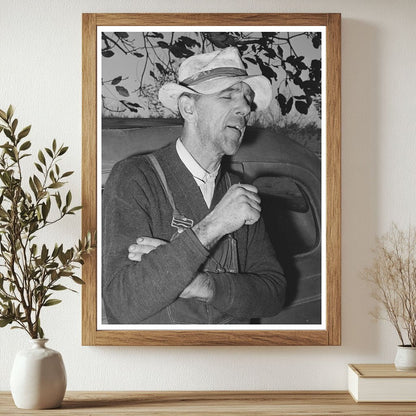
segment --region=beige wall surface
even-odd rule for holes
[[[62,352],[68,375],[68,390],[204,390],[345,389],[347,385],[347,363],[387,363],[393,361],[397,340],[389,324],[373,320],[369,314],[374,306],[368,285],[359,278],[360,270],[369,263],[375,236],[387,230],[392,220],[403,226],[416,222],[416,162],[416,98],[416,49],[413,42],[416,37],[416,3],[412,0],[257,0],[213,0],[206,2],[163,0],[144,1],[122,0],[0,0],[0,109],[13,103],[21,123],[33,125],[31,135],[34,149],[49,145],[54,137],[71,147],[61,167],[77,171],[70,181],[75,203],[80,202],[81,188],[81,13],[93,12],[342,12],[342,347],[81,347],[81,296],[71,293],[63,293],[64,303],[45,311],[44,324],[50,347]],[[8,380],[15,352],[26,347],[27,337],[23,332],[0,329],[0,390],[9,390]],[[80,215],[66,221],[65,226],[42,236],[51,244],[58,240],[66,244],[72,244],[81,235]]]

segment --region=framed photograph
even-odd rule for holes
[[[97,250],[83,265],[82,322],[82,345],[341,345],[340,309],[340,226],[341,222],[340,201],[340,43],[341,14],[83,14],[83,143],[82,232],[97,230]]]

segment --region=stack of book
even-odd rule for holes
[[[350,393],[356,402],[416,402],[416,371],[398,371],[393,364],[349,364],[348,369],[348,388]]]

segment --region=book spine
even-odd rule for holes
[[[348,367],[348,386],[349,392],[355,401],[357,402],[359,401],[358,388],[359,378],[358,376],[351,367]]]

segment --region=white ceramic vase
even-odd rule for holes
[[[31,339],[31,348],[17,353],[12,369],[10,383],[11,391],[16,407],[24,409],[47,409],[59,407],[61,405],[66,389],[66,373],[63,361],[60,353],[45,346],[47,339]]]
[[[402,371],[416,371],[416,347],[406,346],[398,346],[396,355],[394,363],[397,370]]]

